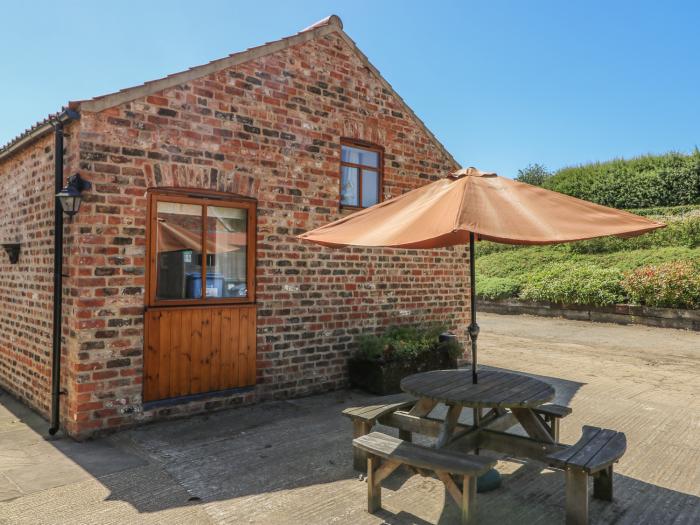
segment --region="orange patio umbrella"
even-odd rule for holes
[[[477,340],[479,329],[476,320],[474,245],[476,238],[502,243],[527,245],[562,243],[613,235],[623,237],[639,235],[666,225],[631,213],[599,205],[489,173],[485,173],[472,167],[461,169],[442,179],[300,235],[301,239],[330,247],[356,246],[425,249],[444,247],[470,243],[471,320],[468,330],[471,342],[473,383],[477,382]]]

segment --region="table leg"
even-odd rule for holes
[[[423,417],[428,415],[437,404],[437,401],[429,398],[420,398],[409,412],[410,415],[418,417]]]
[[[481,408],[473,408],[473,426],[476,430],[480,427],[481,419],[481,412],[482,414]],[[479,447],[475,448],[474,452],[477,456],[479,454]]]
[[[511,410],[514,416],[523,427],[529,436],[534,439],[548,443],[554,443],[554,439],[547,428],[530,408],[512,408]]]
[[[353,466],[355,470],[364,471],[367,467],[367,453],[359,448],[352,447],[353,453]],[[372,426],[368,422],[355,420],[357,421],[353,421],[353,438],[361,437],[371,432]]]
[[[439,435],[435,444],[435,448],[441,448],[448,444],[453,435],[453,433],[462,409],[462,405],[450,405],[444,421]]]

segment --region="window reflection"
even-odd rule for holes
[[[341,204],[352,206],[359,206],[359,193],[358,170],[357,168],[345,166],[341,166]]]
[[[156,280],[156,298],[167,300],[191,298],[201,298],[202,206],[198,205],[159,201],[157,205],[156,254],[157,259]]]
[[[340,201],[341,205],[357,207],[369,207],[380,202],[380,152],[375,149],[363,148],[346,145],[341,145],[341,182]]]
[[[378,152],[347,146],[342,146],[341,153],[341,160],[344,162],[366,166],[374,167],[378,167]]]
[[[206,298],[224,297],[244,297],[248,296],[247,285],[247,210],[238,208],[207,206],[207,275]]]
[[[378,190],[378,174],[376,171],[364,170],[362,172],[362,207],[368,207],[374,205],[379,201]]]

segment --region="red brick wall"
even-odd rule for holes
[[[0,163],[0,243],[17,241],[21,243],[19,262],[12,265],[3,249],[0,255],[0,386],[47,416],[50,404],[51,355],[52,347],[54,206],[54,134],[50,133],[35,143]],[[70,151],[71,138],[70,131],[73,126],[66,127],[65,148]],[[68,152],[65,160],[67,171],[73,159]]]
[[[346,249],[337,251],[299,242],[294,235],[341,217],[344,212],[338,209],[340,137],[362,139],[385,147],[384,194],[394,196],[432,180],[456,167],[338,35],[332,34],[98,113],[81,112],[79,140],[79,170],[94,185],[68,232],[71,253],[67,265],[67,290],[72,299],[68,353],[68,430],[75,435],[131,424],[136,421],[268,398],[296,396],[338,388],[346,384],[346,364],[355,334],[394,323],[415,323],[445,319],[464,336],[468,310],[465,249],[423,251]],[[146,201],[147,187],[202,187],[249,196],[258,199],[257,276],[258,326],[258,385],[255,392],[180,406],[142,411],[143,328]]]

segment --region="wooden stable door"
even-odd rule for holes
[[[256,318],[255,295],[255,202],[215,193],[198,194],[185,191],[160,190],[149,194],[147,293],[145,320],[143,398],[145,402],[206,393],[254,385],[256,380]]]
[[[222,307],[166,308],[148,310],[146,317],[146,332],[144,400],[149,401],[254,385],[256,378],[256,315],[254,306],[220,306]]]

